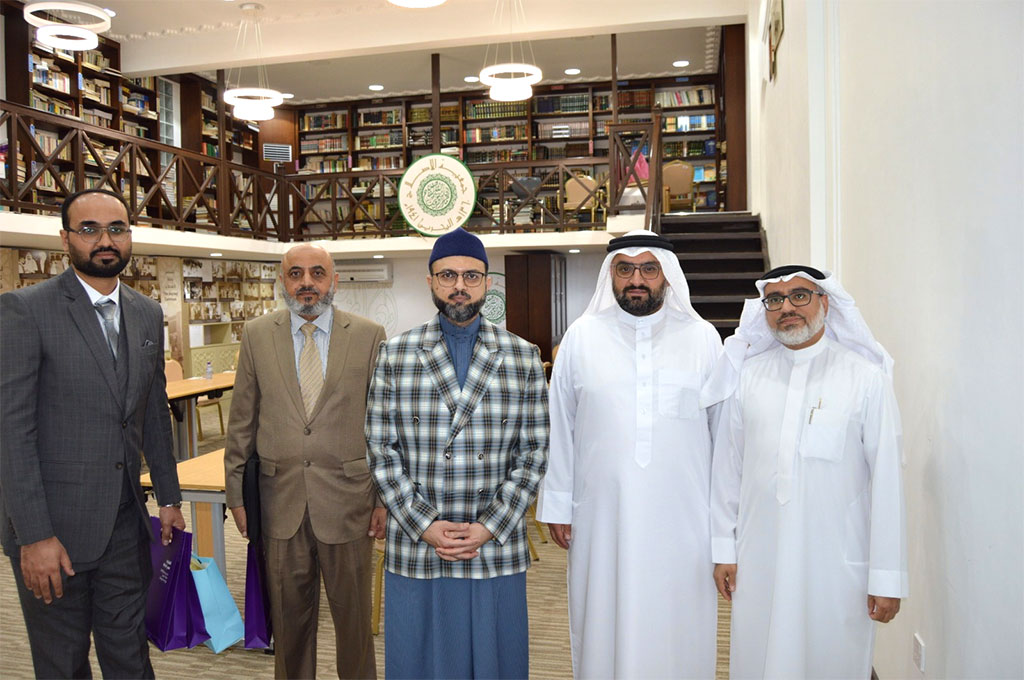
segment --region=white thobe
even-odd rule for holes
[[[737,392],[725,402],[716,436],[712,488],[712,544],[715,563],[738,564],[732,609],[731,674],[733,678],[869,678],[875,627],[868,614],[867,595],[903,598],[908,592],[899,413],[889,378],[876,366],[831,339],[824,338],[809,348],[794,351],[780,346],[745,361]]]
[[[698,405],[699,390],[721,351],[721,340],[712,326],[666,307],[647,317],[635,317],[617,308],[578,319],[564,335],[554,367],[550,391],[551,443],[548,469],[541,486],[538,516],[541,521],[573,525],[568,562],[570,634],[575,678],[713,678],[715,669],[716,605],[710,550],[709,508],[711,440],[708,413]]]

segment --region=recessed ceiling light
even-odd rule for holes
[[[470,83],[474,83],[479,82],[479,77],[475,75],[464,76],[464,82]]]
[[[434,7],[443,4],[447,0],[387,0],[392,4],[400,7],[407,8],[418,9]]]
[[[212,257],[222,257],[223,255],[223,253],[219,252],[211,252],[210,255]]]
[[[687,60],[677,60],[672,63],[672,66],[678,68],[684,68],[690,65],[690,62]]]
[[[383,259],[384,257],[384,255],[380,254],[375,254],[374,256],[373,254],[373,259]]]
[[[289,99],[294,98],[294,94],[292,93],[284,93],[280,96],[285,99]]]
[[[372,91],[382,91],[384,88],[384,86],[379,84],[372,84],[368,86],[368,89]]]
[[[116,12],[113,10],[109,8],[103,8],[103,10],[110,18],[116,17]]]
[[[577,75],[581,73],[581,69],[575,67],[571,67],[564,70],[565,75]]]
[[[576,254],[580,253],[580,249],[569,249],[568,253],[569,252],[571,254]]]

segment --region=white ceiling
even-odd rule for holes
[[[681,76],[716,72],[720,25],[744,22],[747,0],[512,0],[521,4],[525,18],[495,20],[495,10],[509,6],[506,0],[498,7],[490,0],[451,0],[437,8],[422,10],[401,9],[383,0],[261,0],[262,55],[272,87],[295,94],[295,104],[429,92],[431,53],[440,53],[441,90],[471,89],[462,79],[494,61],[494,50],[524,47],[544,72],[543,84],[609,79],[611,75],[610,33],[618,34],[618,78]],[[245,45],[238,45],[242,1],[208,0],[107,0],[101,4],[118,12],[107,35],[122,44],[122,72],[141,75],[227,70],[230,83],[255,84],[256,47],[250,33]],[[678,70],[670,64],[677,59],[690,60],[690,67]],[[583,70],[579,76],[565,76],[563,70],[571,65]],[[372,93],[366,87],[373,82],[386,86],[383,92]]]

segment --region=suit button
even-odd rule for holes
[[[508,424],[508,420],[507,419],[503,419],[501,424],[503,425],[507,425]]]
[[[307,436],[311,434],[311,430],[309,427],[305,427],[303,431],[306,436],[307,434]]]
[[[304,460],[303,463],[304,467],[308,467],[311,465],[311,461],[307,460]]]
[[[126,429],[128,425],[127,421],[123,421],[121,424],[122,429]]]
[[[413,416],[412,419],[412,423],[414,424],[418,424],[420,419],[419,420],[418,416]]]
[[[478,489],[478,494],[482,494],[486,491],[485,490],[481,488],[482,489]]]
[[[123,469],[124,465],[123,462],[118,462],[115,464],[115,468],[118,470],[119,470]]]
[[[447,459],[451,459],[451,453],[447,452],[445,452],[444,457]]]
[[[482,460],[484,459],[484,455],[481,453],[477,455],[478,460]]]

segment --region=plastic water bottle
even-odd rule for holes
[[[205,367],[205,379],[209,380],[213,378],[213,369],[211,361],[207,361]]]

